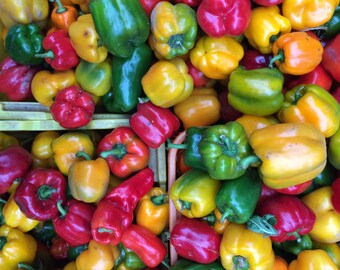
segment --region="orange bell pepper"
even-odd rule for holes
[[[69,26],[75,21],[77,20],[78,16],[78,10],[73,6],[68,5],[64,5],[61,1],[62,0],[54,0],[57,5],[57,6],[53,8],[50,15],[52,23],[59,29],[63,30],[68,31]]]
[[[274,265],[273,270],[288,270],[288,264],[286,260],[281,257],[277,255],[275,257],[275,261]]]
[[[320,249],[315,249],[317,250],[304,250],[299,253],[297,257],[297,259],[293,260],[289,265],[288,270],[338,270],[338,268],[329,256],[325,251]]]

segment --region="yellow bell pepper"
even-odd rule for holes
[[[183,101],[189,97],[193,90],[193,81],[192,77],[188,73],[188,68],[184,60],[180,58],[175,58],[170,60],[160,60],[155,63],[151,67],[147,72],[142,78],[142,86],[144,91],[146,95],[152,103],[156,105],[164,108],[168,108],[173,106]]]
[[[271,125],[253,132],[249,138],[249,142],[255,153],[259,157],[262,163],[259,168],[260,173],[264,183],[269,187],[274,189],[285,188],[309,181],[314,178],[322,172],[326,165],[327,157],[326,141],[324,136],[319,130],[309,123],[281,123]]]
[[[270,54],[272,51],[272,44],[274,39],[282,33],[289,33],[291,30],[291,25],[289,20],[285,17],[280,14],[280,8],[275,5],[274,6],[266,7],[263,6],[254,8],[252,11],[251,18],[248,26],[244,32],[244,35],[247,39],[250,45],[259,51],[264,54]]]
[[[262,128],[275,124],[279,123],[278,119],[277,119],[273,116],[261,116],[245,114],[234,120],[241,124],[245,130],[246,133],[248,137],[255,131]]]
[[[339,4],[339,0],[321,0],[286,0],[282,2],[282,12],[283,16],[290,20],[292,29],[297,30],[304,30],[310,28],[317,27],[322,25],[330,20],[333,14],[335,9]]]
[[[315,241],[312,241],[313,245],[312,246],[313,248],[311,249],[321,249],[325,251],[327,251],[326,252],[337,266],[340,270],[340,246],[336,243],[323,243]]]
[[[312,209],[316,216],[316,219],[313,228],[309,234],[312,240],[324,243],[335,243],[340,241],[340,216],[334,209],[331,201],[332,191],[330,186],[326,186],[317,189],[306,195],[302,197],[302,201],[310,208]]]
[[[88,154],[92,158],[93,158],[95,150],[94,144],[90,138],[87,134],[83,132],[79,132],[75,131],[76,132],[68,132],[63,134],[54,140],[53,141],[51,147],[54,154],[54,159],[57,166],[60,171],[65,175],[67,175],[72,164],[78,160],[76,155],[79,151],[83,151]]]
[[[75,71],[72,69],[65,71],[57,71],[53,73],[47,70],[43,70],[36,73],[33,78],[31,84],[31,89],[33,97],[41,104],[45,106],[50,107],[53,103],[54,99],[58,92],[67,87],[75,85],[78,85],[75,74]]]
[[[262,234],[256,233],[250,230],[243,224],[230,223],[225,229],[222,238],[220,246],[220,257],[222,265],[226,269],[240,269],[263,270],[272,270],[275,262],[275,256],[272,247],[272,243],[269,237],[264,237]]]
[[[68,263],[64,266],[63,270],[78,270],[77,265],[76,267],[76,262],[74,261],[72,261]]]
[[[4,26],[8,28],[16,24],[22,24],[37,23],[42,29],[46,24],[49,13],[49,5],[48,1],[44,0],[15,0],[17,1],[9,0],[2,0],[0,3],[0,20]]]
[[[242,46],[234,39],[230,37],[226,36],[218,38],[213,37],[205,35],[202,35],[196,42],[194,48],[189,51],[191,64],[197,69],[200,70],[203,74],[209,78],[213,79],[222,80],[227,78],[231,72],[235,70],[239,65],[239,61],[243,58],[244,54],[244,50]]]
[[[0,19],[0,61],[1,63],[6,56],[7,56],[7,52],[5,48],[5,37],[5,36],[7,36],[2,34],[5,29]]]
[[[37,252],[37,242],[32,236],[27,233],[23,232],[18,229],[12,228],[7,225],[2,225],[0,228],[0,269],[7,270],[18,270],[18,264],[21,263],[29,264],[33,262]]]
[[[89,6],[90,0],[71,0],[72,3],[78,5],[80,9],[83,13],[90,13],[90,8]]]
[[[53,141],[61,135],[56,131],[44,131],[39,133],[35,136],[31,146],[31,153],[36,157],[40,159],[47,159],[52,158],[54,154],[51,147]]]
[[[136,223],[148,229],[154,233],[154,234],[158,235],[168,226],[169,220],[169,206],[167,194],[162,188],[158,187],[154,187],[145,195],[144,195],[138,203],[135,211]]]
[[[107,57],[108,53],[107,49],[103,46],[100,46],[98,42],[99,37],[95,29],[94,22],[91,14],[85,14],[78,17],[77,21],[73,22],[69,27],[68,31],[72,45],[76,52],[78,56],[88,62],[93,63],[100,63],[104,61]]]
[[[19,145],[19,142],[17,138],[4,132],[0,131],[0,150],[2,150],[10,146],[15,145]]]
[[[19,230],[23,232],[27,232],[31,230],[36,227],[39,223],[39,222],[40,221],[27,218],[23,212],[22,212],[17,204],[14,200],[14,192],[12,192],[12,193],[7,201],[4,206],[3,209],[2,213],[6,224],[7,225],[13,228],[17,228]]]
[[[325,251],[321,249],[317,249],[315,250],[304,250],[299,253],[296,259],[292,261],[289,263],[288,270],[337,270],[339,269]]]

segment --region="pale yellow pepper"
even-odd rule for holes
[[[304,250],[299,253],[296,259],[289,263],[288,270],[338,270],[338,267],[336,265],[325,251],[320,249],[316,249],[314,250]]]

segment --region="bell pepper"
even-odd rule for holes
[[[268,7],[262,6],[253,8],[251,14],[251,18],[248,27],[245,29],[244,34],[251,46],[262,53],[267,54],[272,53],[272,43],[282,34],[289,33],[291,30],[291,25],[289,20],[285,17],[280,14],[280,8],[276,5]]]
[[[115,258],[114,269],[127,269],[136,270],[145,269],[146,265],[143,262],[137,255],[136,253],[131,250],[126,248],[122,243],[118,243],[119,253],[119,257]]]
[[[25,263],[29,264],[32,263],[36,255],[37,249],[37,241],[30,235],[19,230],[3,224],[0,228],[0,265],[1,269],[12,270],[18,270],[18,263]]]
[[[135,211],[136,223],[137,224],[146,228],[158,236],[168,225],[169,221],[169,207],[168,196],[166,192],[162,188],[158,187],[153,187],[147,194],[142,197],[138,203]]]
[[[188,68],[184,60],[180,58],[175,58],[170,60],[160,60],[153,64],[150,68],[145,74],[142,78],[142,86],[145,94],[153,104],[164,108],[168,108],[173,106],[183,101],[189,97],[193,90],[193,81],[192,77],[188,73]]]
[[[282,2],[282,15],[291,21],[292,29],[297,30],[304,30],[310,28],[317,27],[322,25],[330,20],[332,16],[337,5],[339,5],[339,1],[337,0],[315,1],[317,0],[310,1],[306,0],[300,1],[288,0]]]
[[[49,251],[53,258],[54,259],[57,261],[61,261],[67,259],[68,257],[69,244],[62,238],[58,235],[54,236],[56,237],[53,237],[49,246]]]
[[[284,1],[282,0],[253,0],[251,1],[259,5],[264,6],[274,6],[282,3]]]
[[[39,221],[37,220],[27,218],[23,212],[22,212],[17,204],[14,200],[14,196],[12,193],[4,206],[2,210],[2,214],[5,221],[5,224],[13,228],[15,228],[23,232],[27,232],[31,230],[36,227],[39,223]]]
[[[239,61],[243,58],[244,54],[244,50],[242,46],[236,41],[232,38],[227,36],[216,38],[211,36],[203,35],[196,42],[194,47],[190,50],[189,54],[190,60],[194,67],[203,72],[203,74],[209,78],[214,79],[226,79],[230,73],[238,67]]]
[[[198,28],[196,18],[196,13],[192,7],[182,3],[172,4],[166,1],[162,1],[156,5],[152,11],[150,19],[152,37],[153,39],[154,48],[160,55],[166,59],[172,59],[178,56],[185,55],[192,49],[195,44]]]
[[[42,131],[35,135],[31,145],[31,153],[36,157],[42,159],[47,159],[52,158],[54,154],[52,150],[51,145],[54,139],[58,138],[61,134],[59,132],[55,131]]]
[[[201,219],[203,220],[210,226],[219,234],[222,235],[226,227],[230,222],[226,219],[225,219],[222,221],[221,222],[222,217],[222,213],[219,211],[217,207],[216,207],[213,211]]]
[[[340,34],[340,5],[338,5],[335,9],[333,14],[330,20],[326,22],[323,26],[317,28],[321,28],[316,30],[316,32],[318,36],[322,39],[326,39],[327,40],[331,39],[337,35],[339,32]]]
[[[29,171],[22,179],[19,185],[14,192],[14,199],[20,209],[28,218],[42,221],[46,221],[52,218],[58,214],[57,201],[66,199],[66,190],[67,182],[62,173],[55,169],[47,169],[37,168]]]
[[[250,70],[247,70],[242,67],[239,67],[231,73],[229,78],[228,87],[229,91],[228,96],[228,101],[231,106],[242,113],[247,114],[265,116],[271,115],[277,112],[281,108],[284,98],[282,91],[283,88],[284,78],[281,72],[275,68],[262,68]]]
[[[270,68],[275,63],[281,72],[285,74],[298,75],[302,75],[310,72],[314,69],[320,64],[323,59],[323,54],[324,50],[321,42],[308,34],[308,33],[301,31],[287,33],[282,35],[273,43],[272,48],[273,57],[270,62]]]
[[[241,224],[245,223],[250,219],[254,212],[258,201],[260,198],[262,190],[262,182],[256,170],[249,169],[246,173],[239,177],[228,181],[223,181],[221,186],[215,198],[216,205],[218,209],[222,215],[220,222],[222,222],[226,219],[231,222]]]
[[[197,10],[197,21],[203,32],[212,37],[233,36],[238,36],[244,33],[245,30],[249,24],[251,16],[251,1],[247,0],[236,1],[218,0],[202,0]]]
[[[76,264],[76,262],[75,261],[71,261],[67,263],[62,270],[78,270]]]
[[[327,149],[324,135],[319,130],[309,123],[302,123],[284,123],[274,124],[264,128],[254,131],[249,138],[249,142],[254,152],[260,159],[262,163],[259,167],[259,172],[264,183],[271,188],[284,188],[309,181],[321,173],[326,166],[327,158]]]
[[[269,54],[264,54],[255,49],[248,49],[244,51],[244,55],[242,59],[240,60],[239,65],[244,67],[247,70],[262,68],[264,68],[268,67],[271,57],[271,55]]]
[[[5,224],[5,219],[3,215],[3,208],[5,205],[7,201],[1,198],[0,199],[0,226],[4,224]]]
[[[67,31],[59,29],[55,31],[46,35],[42,41],[42,46],[46,52],[41,53],[41,52],[36,53],[34,57],[40,58],[44,58],[47,63],[56,71],[65,71],[73,68],[77,66],[79,62],[79,58],[71,43],[69,35]]]
[[[220,248],[220,257],[222,265],[226,269],[237,269],[272,270],[275,262],[275,256],[272,247],[272,243],[269,237],[264,237],[260,234],[254,232],[250,230],[243,224],[230,223],[226,228],[222,237]]]
[[[338,268],[336,265],[325,251],[320,249],[315,249],[317,250],[305,250],[300,252],[295,260],[291,261],[289,265],[288,270],[297,270],[302,269],[311,270],[322,269],[337,270]]]
[[[0,131],[0,151],[3,150],[8,147],[11,146],[17,145],[18,146],[20,144],[18,139],[14,136],[9,134],[2,131]]]
[[[102,158],[99,157],[93,161],[85,152],[81,151],[76,154],[76,156],[79,160],[71,165],[69,169],[68,176],[68,183],[71,194],[75,199],[88,203],[93,203],[97,202],[104,197],[107,191],[110,178],[110,170],[108,165],[106,161]],[[85,160],[80,160],[81,156]]]
[[[340,248],[338,244],[336,243],[322,243],[315,241],[312,242],[313,249],[321,249],[325,251],[331,258],[338,268],[340,267]]]
[[[42,70],[36,73],[33,78],[31,84],[31,89],[33,96],[37,102],[45,106],[49,107],[54,103],[54,99],[58,92],[67,87],[73,86],[74,85],[78,85],[75,74],[74,70],[72,69],[65,71],[61,71],[51,72],[47,70]]]
[[[97,152],[98,156],[104,158],[108,164],[111,172],[118,177],[123,178],[127,177],[140,170],[147,167],[148,163],[150,159],[150,149],[138,136],[131,128],[126,126],[127,127],[118,127],[114,129],[108,134],[103,137],[99,143],[97,147]]]
[[[191,169],[179,177],[173,184],[170,189],[170,197],[173,202],[176,209],[184,216],[191,218],[201,218],[207,215],[211,212],[216,208],[215,198],[219,189],[221,185],[219,181],[214,179],[210,177],[208,173],[197,169]]]
[[[181,121],[185,130],[190,127],[199,126],[207,126],[215,124],[220,118],[220,113],[221,105],[219,100],[217,91],[213,88],[203,87],[198,88],[194,88],[190,96],[185,100],[178,104],[174,105],[173,109],[175,114]]]
[[[144,11],[149,18],[150,18],[152,10],[153,10],[156,5],[160,2],[162,1],[160,0],[139,0],[140,3]]]
[[[221,105],[220,121],[221,121],[224,123],[231,121],[235,121],[237,118],[242,116],[243,114],[235,109],[229,104],[228,99],[228,95],[229,91],[226,87],[220,91],[218,97],[220,101]]]
[[[170,242],[174,247],[179,256],[186,259],[189,259],[195,262],[205,264],[213,263],[220,255],[220,247],[221,239],[220,235],[211,228],[208,224],[203,221],[197,219],[182,217],[177,220],[177,221],[173,228],[170,232]]]
[[[92,239],[91,234],[91,222],[93,214],[96,209],[94,205],[90,204],[74,199],[68,199],[65,204],[60,200],[56,203],[60,214],[58,214],[52,218],[53,223],[56,233],[68,243],[71,247],[86,244]]]
[[[306,195],[302,197],[302,201],[315,212],[316,218],[315,223],[312,230],[309,234],[312,240],[324,243],[333,243],[338,242],[340,237],[338,232],[340,228],[340,214],[337,213],[334,208],[331,201],[332,194],[332,190],[330,186],[326,186],[317,189]]]
[[[71,0],[72,4],[80,6],[79,7],[81,12],[82,11],[84,13],[90,13],[89,0]]]
[[[150,101],[140,101],[137,107],[137,111],[131,115],[129,119],[129,123],[133,131],[150,147],[156,149],[158,148],[170,138],[179,130],[180,126],[180,121],[170,108],[164,108],[156,105]]]
[[[340,155],[338,149],[339,144],[340,146],[340,129],[338,129],[334,135],[330,137],[327,150],[328,160],[332,166],[338,170],[340,169]]]
[[[94,213],[91,223],[91,231],[93,239],[102,244],[111,244],[116,245],[121,241],[123,233],[132,222],[134,218],[134,211],[139,200],[150,191],[154,183],[154,174],[151,168],[146,168],[141,170],[114,188],[109,192],[106,195],[98,204]]]
[[[270,125],[279,123],[278,119],[273,116],[269,115],[270,116],[259,116],[255,115],[243,114],[243,115],[236,119],[234,120],[237,122],[241,124],[245,130],[246,133],[248,137],[256,130],[259,129],[266,127]]]
[[[307,234],[299,237],[298,239],[294,240],[290,240],[282,242],[273,242],[274,245],[280,249],[285,250],[283,251],[288,252],[294,254],[296,257],[301,251],[306,250],[312,250],[313,248],[313,244],[311,239],[308,234]]]
[[[340,56],[340,33],[328,42],[326,44],[324,48],[324,52],[322,56],[322,61],[321,63],[324,68],[332,77],[332,78],[338,82],[340,82],[340,73],[337,68],[337,63],[339,62]]]
[[[187,259],[180,259],[170,268],[173,270],[216,270],[224,270],[224,269],[219,261],[217,260],[214,262],[207,264],[203,264],[197,263]]]
[[[0,6],[0,20],[7,29],[14,25],[26,25],[32,23],[36,23],[41,27],[45,26],[48,18],[49,12],[49,3],[44,0],[22,0],[18,1],[1,1]]]
[[[214,80],[211,79],[207,77],[199,70],[193,66],[189,58],[186,62],[188,69],[189,76],[190,74],[192,78],[194,83],[194,87],[198,88],[201,87],[208,86],[208,84],[213,82]]]
[[[332,194],[331,198],[331,202],[333,206],[335,211],[340,214],[340,201],[339,197],[340,191],[340,177],[337,177],[331,184]]]
[[[151,66],[153,58],[153,52],[147,44],[143,44],[133,49],[131,56],[124,58],[113,56],[112,59],[112,87],[101,99],[105,109],[109,112],[122,113],[130,112],[136,108],[138,104],[138,98],[142,97],[143,91],[141,80],[142,78]]]
[[[19,145],[12,145],[0,151],[0,169],[1,179],[0,194],[7,193],[13,183],[16,179],[21,178],[30,170],[32,163],[32,157],[26,149]]]
[[[276,189],[274,190],[276,191],[283,194],[293,195],[297,195],[301,194],[306,190],[312,185],[312,180],[309,180],[309,181],[299,184],[291,186],[286,188]]]
[[[139,1],[140,0],[132,0],[128,2],[120,0],[98,0],[96,1],[90,1],[90,12],[93,18],[94,24],[100,40],[104,47],[112,54],[121,57],[127,57],[131,56],[133,49],[145,43],[148,38],[150,31],[150,22]]]
[[[137,224],[131,224],[124,232],[121,240],[123,245],[127,248],[131,250],[136,253],[136,254],[147,267],[155,267],[159,265],[165,258],[167,254],[167,248],[160,238],[158,238],[156,234],[144,227]]]
[[[76,132],[67,132],[63,134],[54,140],[51,145],[52,150],[54,153],[54,159],[57,166],[61,173],[67,175],[70,167],[73,163],[77,161],[76,155],[79,151],[83,151],[87,153],[93,159],[95,149],[94,148],[94,144],[91,139],[86,133],[82,132],[74,131]]]
[[[202,1],[203,0],[175,0],[172,2],[177,3],[183,3],[189,6],[194,7],[194,8],[199,6]]]
[[[36,239],[45,245],[46,245],[51,242],[52,238],[53,238],[57,235],[54,228],[53,223],[51,218],[50,220],[44,221],[39,222],[39,224],[33,228],[30,232],[31,235]]]
[[[58,92],[53,103],[50,108],[50,112],[54,120],[59,123],[60,126],[66,129],[73,129],[83,127],[90,123],[95,109],[95,102],[92,96],[87,92],[81,88],[77,86],[70,86]]]
[[[72,23],[76,21],[78,17],[78,11],[75,6],[67,5],[63,5],[63,3],[59,0],[54,0],[56,4],[56,5],[52,10],[50,16],[51,21],[55,27],[56,26],[59,30],[60,29],[67,31]]]
[[[243,126],[239,123],[235,121],[231,121],[224,124],[218,124],[210,126],[203,133],[201,141],[199,144],[199,151],[201,155],[203,164],[212,178],[220,180],[225,180],[234,179],[244,174],[250,165],[258,161],[258,158],[252,155],[252,150]]]
[[[42,63],[43,59],[38,58],[34,55],[45,52],[42,44],[44,37],[41,32],[37,24],[32,23],[27,25],[17,24],[14,25],[9,28],[5,40],[5,46],[10,57],[12,59],[16,62],[23,65],[37,65]]]

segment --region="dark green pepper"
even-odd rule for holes
[[[4,224],[5,224],[5,219],[2,213],[3,211],[3,207],[5,206],[6,202],[6,201],[0,198],[0,226]]]
[[[35,238],[45,244],[47,243],[57,234],[54,228],[53,224],[52,219],[49,220],[41,222],[33,229],[30,232],[34,237]]]
[[[243,224],[247,222],[253,214],[257,204],[260,198],[262,190],[262,182],[259,175],[257,171],[253,169],[248,169],[246,173],[239,177],[228,181],[223,181],[222,185],[217,194],[215,199],[216,205],[218,209],[222,215],[220,222],[222,222],[226,219],[231,222],[239,224]]]
[[[72,246],[69,247],[68,252],[68,259],[71,261],[77,260],[75,259],[84,251],[88,249],[88,244],[83,244],[85,245],[80,245],[72,247]]]
[[[112,88],[101,98],[105,109],[109,112],[118,113],[124,113],[129,112],[137,107],[140,98],[143,92],[141,81],[142,78],[151,66],[153,57],[153,50],[146,44],[142,44],[141,46],[134,48],[131,56],[125,58],[113,56],[112,61]]]
[[[121,244],[121,242],[118,246],[120,251],[120,255],[116,260],[114,266],[115,264],[115,269],[120,269],[121,266],[123,270],[124,269],[135,270],[144,269],[146,266],[138,256],[132,250],[128,249]]]
[[[313,243],[311,239],[308,234],[304,235],[301,235],[299,239],[290,241],[280,242],[273,242],[273,244],[279,248],[284,250],[286,252],[291,253],[297,256],[301,251],[306,250],[312,250],[313,248]]]
[[[135,47],[139,46],[146,42],[149,36],[150,30],[150,21],[138,0],[91,0],[89,4],[96,31],[104,47],[112,54],[121,57],[129,57],[133,52]]]
[[[330,20],[322,27],[320,27],[320,29],[316,31],[317,35],[322,39],[331,39],[337,35],[339,32],[340,34],[340,6],[337,6],[335,9],[333,14]]]
[[[224,270],[224,269],[220,262],[218,261],[208,264],[202,264],[198,263],[185,259],[179,259],[171,268],[171,270]]]
[[[37,65],[43,63],[45,59],[41,58],[35,57],[36,54],[41,54],[45,52],[45,51],[42,45],[43,36],[38,25],[33,23],[25,25],[21,24],[17,24],[10,27],[6,35],[5,42],[6,47],[8,54],[14,61],[23,65]]]

